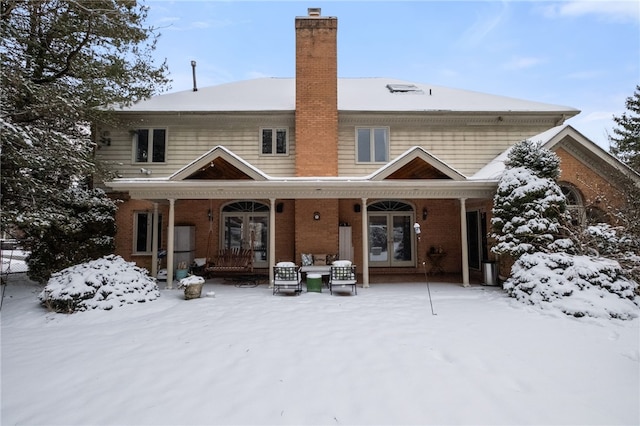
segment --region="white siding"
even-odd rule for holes
[[[123,115],[123,125],[117,129],[101,129],[110,131],[111,146],[101,145],[97,156],[110,162],[122,177],[146,177],[140,172],[141,168],[151,170],[153,177],[168,176],[194,160],[217,145],[222,145],[267,174],[276,177],[295,176],[295,119],[293,111],[276,113],[236,113],[194,114],[180,113]],[[554,126],[553,117],[520,114],[498,118],[496,114],[481,114],[444,113],[433,115],[419,115],[380,113],[340,113],[338,134],[339,142],[338,152],[339,176],[363,176],[378,170],[383,164],[356,164],[355,127],[388,127],[390,131],[390,144],[389,161],[393,160],[413,146],[420,146],[464,175],[470,176],[517,141],[530,137]],[[133,163],[132,129],[162,127],[167,128],[167,163]],[[289,154],[285,156],[264,156],[260,154],[260,127],[288,127]]]
[[[267,174],[275,176],[292,176],[295,170],[295,142],[293,113],[282,114],[255,114],[249,115],[227,114],[206,115],[202,114],[126,116],[127,121],[118,129],[100,129],[110,131],[111,146],[101,146],[98,152],[99,158],[109,161],[122,177],[145,177],[140,172],[141,168],[151,170],[153,177],[168,176],[216,146],[222,145]],[[133,136],[129,131],[141,128],[161,128],[167,128],[167,148],[166,163],[133,163]],[[260,127],[288,127],[289,154],[285,156],[265,156],[260,154],[261,146]]]

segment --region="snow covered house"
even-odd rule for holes
[[[264,78],[157,96],[118,111],[120,126],[98,129],[99,157],[117,165],[118,178],[104,183],[114,198],[122,200],[117,215],[116,253],[156,273],[158,249],[167,249],[167,273],[172,276],[179,258],[207,258],[225,248],[252,248],[254,269],[266,272],[278,261],[302,262],[304,254],[336,255],[356,263],[362,285],[369,286],[370,275],[422,273],[424,264],[430,270],[453,274],[465,285],[480,275],[483,262],[492,259],[487,238],[492,202],[506,151],[515,143],[526,138],[542,141],[562,158],[561,184],[576,212],[598,211],[598,194],[611,191],[608,178],[613,170],[628,172],[624,166],[564,121],[580,112],[573,108],[386,78],[338,78],[337,73],[337,20],[310,9],[309,16],[295,18],[296,56],[296,78]],[[185,248],[175,230],[177,226],[189,226],[192,243]],[[413,231],[416,223],[422,227],[419,240]]]

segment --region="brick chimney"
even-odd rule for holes
[[[310,8],[306,17],[296,17],[295,23],[296,35],[296,103],[295,124],[296,176],[338,176],[338,124],[337,101],[337,17],[322,17],[319,8]]]

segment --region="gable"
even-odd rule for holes
[[[460,181],[466,180],[466,177],[436,157],[429,153],[421,147],[416,146],[410,149],[391,162],[381,168],[370,176],[370,180],[398,180],[402,179],[409,180],[416,179],[420,180],[431,179],[440,179]]]
[[[249,175],[222,158],[217,157],[194,173],[186,177],[185,180],[248,180],[252,179]]]
[[[179,170],[169,177],[169,180],[177,181],[186,180],[267,180],[268,176],[241,158],[222,146],[217,146]]]
[[[452,179],[450,177],[422,159],[420,158],[415,158],[394,172],[388,175],[385,179]]]

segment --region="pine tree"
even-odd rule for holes
[[[526,253],[549,252],[572,249],[573,242],[563,237],[569,217],[567,213],[566,200],[560,188],[554,180],[560,174],[559,166],[560,162],[557,155],[538,144],[525,140],[515,145],[510,151],[504,172],[500,180],[494,199],[492,226],[492,237],[497,242],[491,251],[501,254],[507,254],[516,259]]]
[[[157,38],[154,29],[145,27],[146,9],[129,0],[99,0],[85,1],[63,0],[0,0],[0,8],[0,74],[2,89],[0,106],[2,203],[1,219],[4,229],[19,229],[26,232],[26,249],[42,247],[42,241],[50,241],[52,252],[66,250],[55,242],[72,230],[62,223],[66,220],[70,222],[68,192],[71,188],[87,192],[86,196],[108,202],[105,193],[91,193],[92,179],[105,171],[94,159],[95,144],[92,140],[91,125],[109,120],[109,108],[115,105],[126,105],[153,95],[157,88],[166,84],[166,65],[155,66],[151,57]],[[47,232],[56,232],[48,237]]]
[[[640,84],[635,89],[633,96],[628,97],[625,103],[627,111],[620,116],[614,116],[613,118],[618,127],[613,129],[614,135],[609,135],[609,139],[611,143],[610,152],[637,172],[640,172]]]

